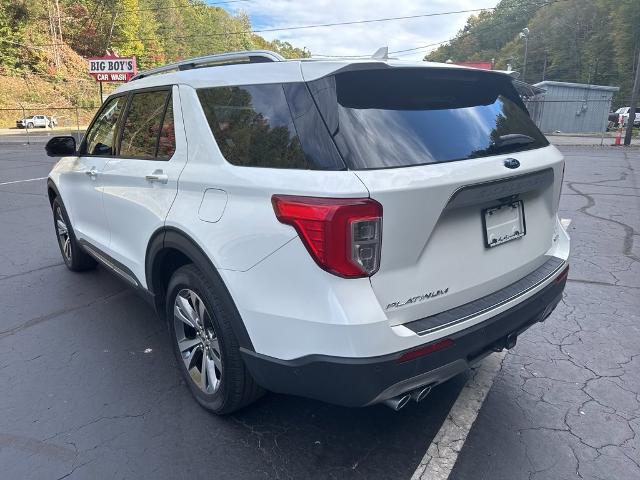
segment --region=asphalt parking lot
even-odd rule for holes
[[[43,179],[55,161],[43,155],[44,136],[37,136],[26,146],[18,137],[0,140],[0,358],[0,477],[45,479],[78,478],[181,478],[252,479],[257,478],[377,479],[441,478],[430,475],[428,449],[469,377],[466,373],[438,387],[425,401],[395,412],[383,406],[354,410],[272,393],[241,413],[221,418],[208,414],[191,398],[175,367],[167,331],[140,297],[103,269],[75,275],[64,268],[56,243]],[[436,448],[461,453],[450,477],[457,480],[496,479],[640,479],[640,239],[639,150],[592,147],[561,147],[568,159],[561,208],[563,217],[572,218],[572,267],[564,301],[544,324],[537,325],[520,338],[517,347],[506,355],[467,439]]]

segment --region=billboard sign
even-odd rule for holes
[[[137,72],[137,65],[135,57],[120,57],[111,56],[107,57],[96,57],[87,59],[89,67],[89,74],[93,76],[98,82],[128,82]]]

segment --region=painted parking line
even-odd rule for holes
[[[506,351],[491,355],[483,360],[472,372],[472,376],[461,392],[413,475],[411,480],[446,480],[449,476],[470,430],[502,364]]]
[[[565,230],[567,230],[572,222],[572,219],[562,218],[561,217],[560,222],[561,224]]]
[[[49,177],[37,177],[39,178],[34,178],[30,179],[20,180],[5,182],[1,182],[0,185],[1,186],[12,184],[16,184],[20,183],[37,181],[46,179]]]

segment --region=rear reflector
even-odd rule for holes
[[[567,279],[569,271],[569,266],[567,266],[561,274],[556,277],[555,281],[556,283],[560,283],[565,280]]]
[[[438,351],[454,346],[454,341],[450,339],[445,339],[440,341],[406,352],[399,357],[397,361],[399,363],[403,363],[420,357],[425,356]]]
[[[380,262],[382,227],[382,206],[377,202],[369,198],[351,199],[311,197],[282,195],[273,195],[272,202],[275,213],[279,221],[294,227],[315,262],[326,271],[345,278],[354,278],[371,276],[378,270]]]

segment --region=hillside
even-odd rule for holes
[[[200,0],[50,0],[44,2],[34,2],[26,0],[4,0],[0,5],[0,109],[24,109],[36,111],[56,107],[72,107],[69,112],[59,112],[65,116],[74,115],[77,106],[82,117],[84,110],[93,112],[100,102],[97,83],[86,73],[87,67],[83,57],[101,56],[111,51],[121,56],[136,55],[140,70],[179,59],[219,52],[259,48],[274,50],[287,57],[309,56],[309,52],[296,48],[285,42],[269,42],[257,35],[250,33],[251,25],[247,16],[242,14],[235,16],[216,6],[209,6]],[[0,126],[8,126],[15,123],[17,111],[0,111]],[[104,85],[107,91],[115,85]]]
[[[525,81],[535,83],[544,79],[618,86],[622,88],[614,100],[617,105],[628,103],[632,86],[634,72],[640,46],[640,2],[636,0],[501,0],[494,11],[486,11],[471,17],[456,38],[427,55],[426,59],[434,61],[495,60],[497,68],[506,69],[509,63],[515,70],[522,71],[524,54],[524,41],[519,35],[524,27],[529,28],[527,71]]]

